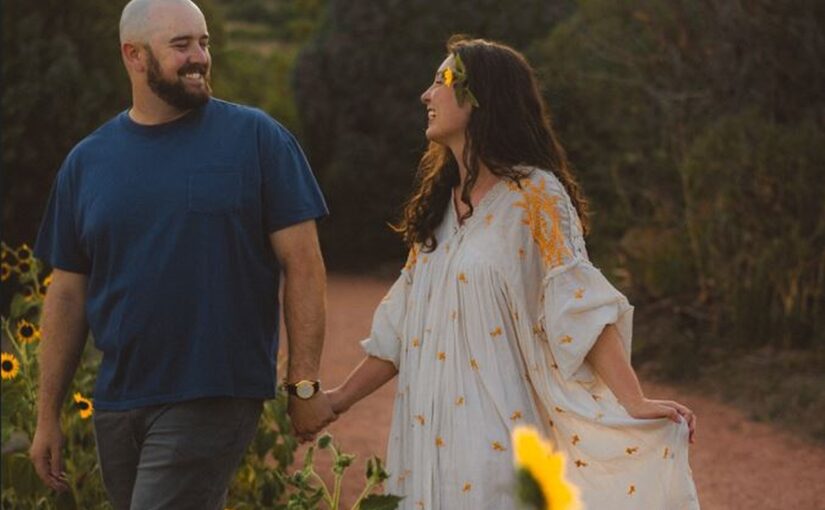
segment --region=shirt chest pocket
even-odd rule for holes
[[[241,183],[241,173],[227,169],[211,169],[206,172],[191,174],[188,180],[188,210],[191,212],[213,214],[223,214],[238,211],[240,207]]]

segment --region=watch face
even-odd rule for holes
[[[299,398],[306,399],[311,398],[314,394],[314,384],[307,382],[301,382],[296,385],[296,394]]]

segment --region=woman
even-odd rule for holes
[[[367,356],[342,385],[328,393],[335,411],[339,414],[395,376],[399,376],[388,455],[388,491],[404,496],[403,509],[513,509],[510,430],[519,423],[537,425],[567,455],[569,478],[581,488],[583,501],[590,510],[611,509],[681,510],[699,508],[686,454],[696,424],[692,411],[679,403],[645,398],[629,362],[632,307],[589,261],[583,237],[587,227],[586,203],[552,131],[531,67],[520,54],[508,47],[482,40],[453,40],[432,84],[420,97],[427,109],[429,148],[420,161],[418,188],[406,206],[398,231],[411,247],[408,263],[375,313],[371,336],[363,342]]]

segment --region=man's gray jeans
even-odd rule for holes
[[[104,485],[115,510],[223,510],[228,486],[248,446],[255,434],[262,409],[262,400],[221,397],[200,399],[178,403],[148,407],[127,411],[96,411],[94,418],[95,433]]]

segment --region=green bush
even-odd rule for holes
[[[754,111],[720,120],[694,141],[683,164],[689,202],[687,219],[689,227],[698,241],[700,269],[705,289],[716,304],[714,323],[733,338],[752,347],[767,345],[782,348],[825,347],[825,191],[823,172],[825,165],[825,132],[810,121],[791,126],[779,125]]]

